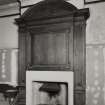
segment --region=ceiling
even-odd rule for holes
[[[3,5],[13,3],[17,2],[17,0],[0,0],[0,5]]]

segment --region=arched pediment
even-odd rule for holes
[[[39,20],[40,21],[44,19],[54,18],[58,17],[71,16],[76,17],[83,16],[85,20],[86,19],[89,17],[89,10],[88,8],[80,9],[77,8],[73,5],[65,0],[43,0],[39,2],[30,7],[29,8],[29,9],[24,12],[20,18],[16,19],[16,23],[19,24],[23,24],[25,23],[26,25],[26,22],[34,21],[37,20],[35,21]]]
[[[70,13],[71,12],[75,11],[78,9],[76,7],[69,3],[64,0],[44,0],[42,1],[38,3],[37,3],[28,9],[21,17],[21,19],[25,20],[29,20],[42,18],[49,17],[54,17],[60,15],[66,14],[66,15]]]

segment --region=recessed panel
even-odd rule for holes
[[[57,65],[62,64],[67,64],[68,60],[67,61],[68,47],[68,32],[66,31],[62,32],[64,31],[60,32],[53,32],[45,33],[37,35],[33,35],[32,40],[32,54],[33,56],[32,61],[33,65],[46,65],[50,64],[48,65],[59,64]]]

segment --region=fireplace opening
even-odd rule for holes
[[[68,83],[64,82],[55,82],[41,81],[33,81],[32,84],[32,91],[33,105],[68,105]]]
[[[73,100],[74,100],[73,95],[74,97],[74,84],[73,80],[74,76],[73,75],[75,74],[71,71],[67,72],[68,71],[27,71],[26,74],[26,105],[74,105]]]

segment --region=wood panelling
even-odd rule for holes
[[[85,49],[86,51],[85,46],[85,42],[86,44],[85,39],[85,22],[83,17],[80,18],[84,21],[82,21],[78,22],[80,21],[75,22],[74,27],[75,27],[74,30],[74,64],[73,62],[74,68],[73,66],[75,75],[73,76],[75,76],[74,79],[75,83],[74,81],[75,84],[74,87],[75,85],[75,89],[78,89],[78,87],[85,88],[86,82],[85,84],[86,79],[85,81],[86,74],[85,69]]]
[[[23,84],[25,81],[25,68],[26,70],[25,60],[26,56],[25,51],[26,48],[25,43],[26,43],[25,39],[26,37],[24,36],[28,33],[22,33],[19,29],[19,34],[20,32],[19,37],[19,52],[18,56],[19,54],[18,65],[19,63],[18,71],[19,75],[18,80],[19,85]]]
[[[77,8],[63,0],[56,0],[47,2],[47,0],[43,0],[45,1],[40,2],[29,9],[20,18],[16,20],[20,30],[19,35],[19,82],[20,84],[24,83],[25,85],[25,72],[27,69],[30,70],[43,70],[41,71],[48,70],[46,71],[55,70],[60,71],[60,70],[64,71],[65,70],[70,71],[70,70],[74,72],[74,105],[85,105],[85,95],[86,79],[85,58],[85,36],[86,20],[89,16],[89,10],[87,9],[82,9],[78,10]],[[41,10],[44,9],[44,12]]]
[[[61,64],[59,65],[64,64],[62,65],[67,64],[68,64],[68,48],[67,50],[68,44],[68,29],[67,31],[57,32],[50,32],[38,35],[33,35],[32,40],[33,38],[32,43],[33,49],[32,47],[33,62],[32,60],[33,65],[54,65]]]
[[[85,93],[77,92],[79,93],[74,93],[74,105],[85,105],[86,103],[86,98]],[[76,100],[76,101],[75,102],[75,100]]]

